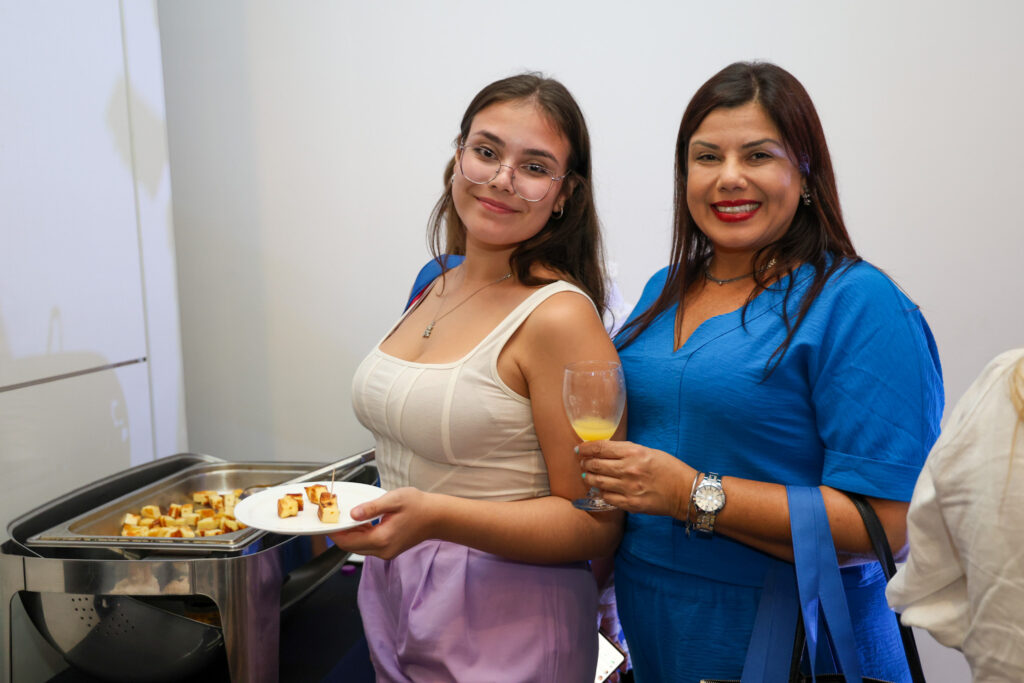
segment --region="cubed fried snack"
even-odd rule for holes
[[[277,500],[279,518],[285,518],[297,515],[299,509],[294,498],[290,496],[285,496]]]
[[[237,488],[233,490],[233,492],[236,497],[236,498],[240,498],[244,490],[245,489]]]
[[[159,518],[162,514],[158,505],[148,505],[141,508],[141,513],[143,517]]]
[[[210,508],[201,508],[198,513],[200,519],[213,518],[216,514],[214,510]]]
[[[165,527],[172,527],[185,526],[186,524],[185,520],[180,518],[175,518],[168,515],[162,515],[159,520],[160,524]]]
[[[340,515],[338,509],[338,497],[325,491],[319,498],[316,516],[323,522],[331,524],[337,522]]]
[[[223,506],[224,512],[230,515],[234,516],[234,509],[238,501],[238,497],[233,493],[226,493],[223,497]]]
[[[299,511],[304,511],[304,495],[301,493],[289,493],[285,496],[295,499]]]
[[[224,518],[221,521],[220,529],[226,533],[228,533],[239,530],[239,524],[235,519]]]
[[[151,527],[155,524],[157,520],[153,518],[148,517],[144,517],[139,520],[138,525],[147,528]]]
[[[327,490],[325,485],[316,484],[314,485],[305,487],[305,491],[311,503],[318,504],[321,493]]]
[[[338,522],[340,515],[337,503],[337,496],[326,491],[320,493],[318,504],[318,517],[322,523],[334,523]]]
[[[187,526],[195,526],[198,521],[199,515],[195,513],[189,513],[185,514],[182,514],[181,518]]]
[[[126,526],[135,526],[139,525],[140,517],[132,513],[126,513],[122,520],[122,524]]]
[[[196,525],[197,530],[208,530],[217,529],[219,525],[217,521],[212,517],[207,517],[199,520]]]
[[[219,529],[208,529],[197,532],[202,536],[205,537],[220,535],[224,533]]]
[[[181,511],[182,515],[191,514],[194,512],[194,507],[192,503],[186,503],[181,505]]]
[[[199,491],[193,493],[193,503],[203,505],[209,504],[209,498],[210,494],[216,494],[212,491]]]
[[[180,518],[182,514],[182,506],[179,504],[173,503],[169,505],[168,512],[168,516],[175,518]]]
[[[217,511],[223,510],[224,505],[224,501],[223,497],[219,494],[215,492],[209,492],[208,502],[211,508]]]
[[[145,527],[125,524],[122,528],[121,536],[129,536],[133,537],[146,536],[148,529]]]
[[[322,523],[338,523],[340,516],[340,511],[336,504],[332,505],[323,505],[318,507],[318,517]]]

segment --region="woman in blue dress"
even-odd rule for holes
[[[793,559],[785,484],[821,487],[844,579],[864,674],[894,681],[910,680],[895,620],[884,599],[885,582],[856,509],[842,490],[868,495],[897,554],[906,546],[906,511],[915,481],[938,431],[943,403],[941,372],[934,341],[921,312],[886,275],[857,256],[844,224],[824,133],[808,93],[790,73],[770,63],[736,63],[722,70],[698,90],[683,115],[676,148],[676,206],[671,265],[653,276],[617,341],[627,378],[629,411],[628,441],[583,443],[579,448],[586,481],[628,514],[625,534],[616,558],[616,589],[620,615],[638,681],[696,681],[702,678],[739,678],[769,558]]]

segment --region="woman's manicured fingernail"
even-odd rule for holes
[[[586,471],[585,473],[584,471],[581,476],[582,479],[585,479],[587,475]]]
[[[578,455],[579,453],[579,446],[577,445],[575,446],[574,447],[574,453]]]

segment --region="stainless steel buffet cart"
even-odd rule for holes
[[[335,547],[310,558],[308,537],[284,536],[249,528],[220,536],[193,538],[120,537],[120,518],[144,504],[166,505],[199,490],[225,490],[331,478],[372,484],[376,477],[372,450],[324,466],[318,463],[233,463],[206,455],[187,453],[165,458],[106,477],[34,509],[8,524],[9,539],[0,546],[0,667],[4,683],[13,681],[11,601],[20,597],[33,624],[72,666],[108,680],[139,681],[180,681],[207,665],[213,656],[226,656],[231,681],[277,681],[281,612],[313,592],[343,564],[348,554]]]

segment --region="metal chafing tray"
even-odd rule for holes
[[[258,683],[278,682],[281,615],[306,600],[338,571],[348,554],[336,545],[310,557],[309,538],[246,529],[214,541],[240,546],[234,553],[193,539],[152,539],[156,545],[118,536],[120,515],[141,504],[164,503],[197,490],[246,488],[254,485],[325,479],[364,480],[377,474],[371,449],[332,463],[233,463],[197,453],[178,454],[105,477],[45,503],[7,524],[10,538],[0,545],[0,682],[12,681],[14,670],[12,603],[18,595],[35,627],[73,667],[105,680],[140,681],[193,680],[191,673],[206,668],[210,658],[224,653],[230,680]],[[212,600],[220,619],[220,628],[189,617],[190,611],[197,604],[205,609]],[[161,624],[138,625],[155,615]]]
[[[180,538],[128,537],[120,535],[124,514],[130,512],[137,514],[144,505],[158,504],[164,511],[172,503],[190,503],[195,491],[214,490],[221,492],[314,479],[324,469],[321,463],[253,462],[249,463],[217,462],[197,464],[152,483],[29,537],[26,543],[29,547],[90,547],[101,545],[106,548],[129,548],[137,550],[155,550],[194,553],[235,551],[248,545],[267,532],[252,528],[210,537]]]

